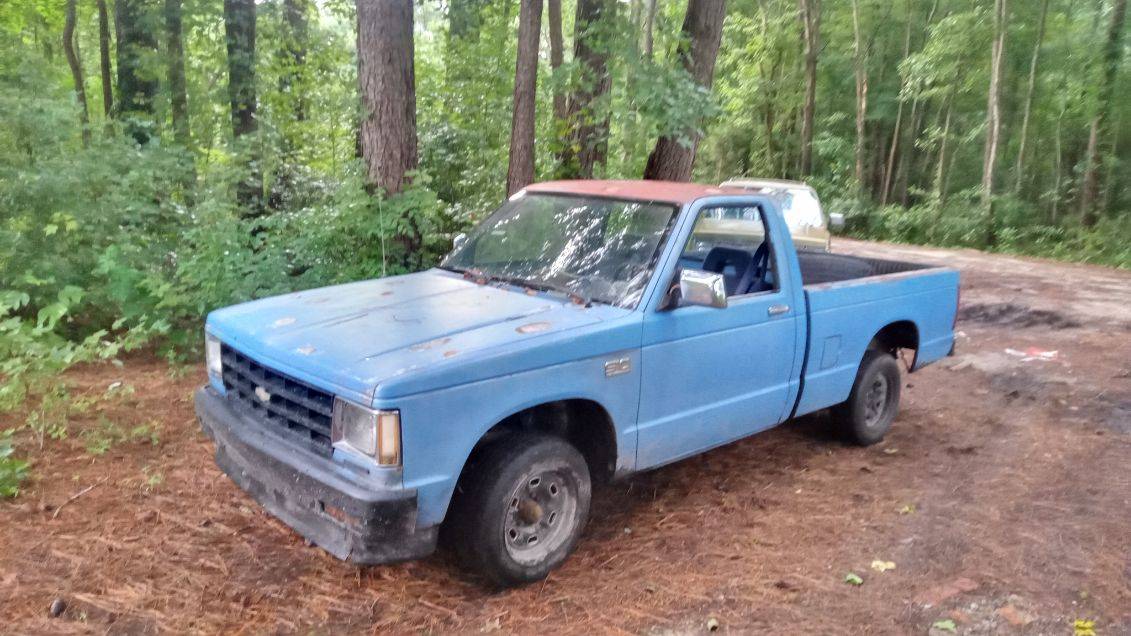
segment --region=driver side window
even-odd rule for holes
[[[756,207],[714,207],[701,210],[680,258],[680,266],[686,269],[696,269],[722,274],[728,298],[777,290],[777,285],[773,270],[770,246],[761,210]]]

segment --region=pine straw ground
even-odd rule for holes
[[[0,633],[525,632],[621,633],[698,632],[717,621],[720,631],[795,633],[925,633],[939,620],[952,620],[960,633],[1071,633],[1074,619],[1094,619],[1099,634],[1131,634],[1131,308],[1131,273],[961,252],[873,246],[845,241],[843,250],[959,264],[966,274],[960,355],[908,378],[903,411],[886,443],[865,450],[846,446],[827,433],[828,420],[816,416],[597,491],[591,522],[577,553],[544,583],[509,591],[490,591],[461,573],[445,554],[399,566],[360,568],[337,562],[264,513],[213,467],[211,445],[194,424],[190,393],[203,380],[199,368],[176,378],[165,364],[145,356],[128,360],[125,368],[83,367],[66,376],[77,392],[100,393],[117,380],[134,389],[72,422],[69,437],[38,449],[25,430],[16,437],[35,465],[23,495],[0,505]],[[82,431],[99,427],[99,414],[125,431],[149,422],[160,438],[117,442],[101,457],[88,453]],[[1058,350],[1056,360],[1023,362],[1004,348]],[[68,607],[57,619],[47,611],[57,597]],[[869,567],[876,558],[897,565],[882,574]],[[850,571],[864,579],[858,587],[843,582]],[[0,422],[6,429],[23,420],[15,413]]]

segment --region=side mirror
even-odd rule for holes
[[[724,282],[724,278],[722,274],[700,270],[688,269],[683,269],[680,274],[679,283],[680,305],[702,306],[718,308],[727,308],[727,297]]]
[[[463,246],[467,241],[468,237],[466,233],[461,232],[455,235],[452,240],[453,250],[456,250]]]
[[[839,230],[844,228],[845,224],[845,219],[843,213],[829,213],[829,224],[831,229],[835,229]]]

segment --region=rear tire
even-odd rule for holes
[[[847,439],[862,446],[868,446],[881,441],[890,428],[898,412],[900,396],[901,381],[899,368],[895,357],[884,351],[869,349],[865,353],[848,399],[833,409],[834,418]]]
[[[449,538],[458,557],[467,568],[504,587],[528,583],[542,579],[563,562],[574,549],[587,521],[591,497],[591,484],[588,466],[576,448],[560,438],[545,434],[524,432],[500,438],[479,453],[460,480],[449,517]]]

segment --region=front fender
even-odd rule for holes
[[[439,524],[444,517],[458,478],[475,445],[492,427],[509,416],[540,404],[567,399],[586,399],[601,405],[613,420],[617,446],[616,473],[621,474],[633,471],[636,462],[640,353],[639,346],[612,353],[401,398],[390,404],[378,403],[378,407],[400,408],[402,415],[402,431],[404,487],[418,491],[418,528]],[[627,373],[606,377],[605,362],[628,357],[631,370]]]

